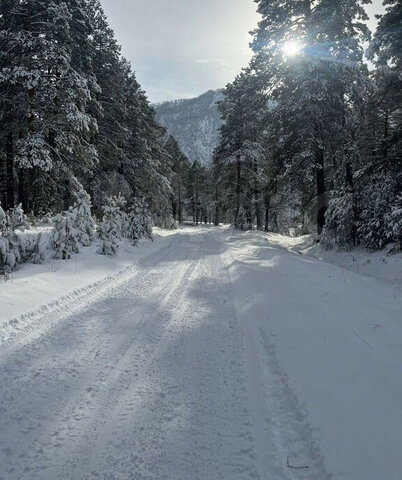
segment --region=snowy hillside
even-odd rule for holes
[[[169,133],[176,138],[181,148],[191,161],[199,160],[204,165],[209,163],[212,157],[213,151],[217,145],[219,133],[219,129],[222,123],[220,117],[217,107],[216,102],[222,99],[222,95],[220,91],[215,91],[211,90],[196,98],[187,100],[178,100],[155,105],[157,121],[167,129]]]

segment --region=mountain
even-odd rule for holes
[[[191,161],[199,160],[204,166],[211,161],[214,149],[217,145],[219,136],[219,129],[222,124],[216,101],[217,102],[223,98],[222,92],[211,90],[194,99],[177,100],[165,102],[154,105],[156,112],[156,118],[159,123],[166,128],[169,133],[176,138],[182,150]]]

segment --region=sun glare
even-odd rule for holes
[[[295,56],[301,52],[302,47],[300,43],[296,41],[287,41],[283,46],[283,51],[286,56],[291,57]]]

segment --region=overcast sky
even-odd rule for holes
[[[181,98],[191,98],[211,89],[223,88],[248,62],[252,55],[248,47],[250,40],[248,32],[256,26],[259,17],[255,12],[256,4],[251,0],[101,0],[111,26],[115,30],[116,36],[123,49],[123,53],[132,63],[139,81],[152,102]],[[373,0],[373,5],[368,7],[368,12],[371,16],[381,11],[381,0]]]

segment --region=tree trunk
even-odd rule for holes
[[[31,187],[31,192],[30,209],[36,216],[39,212],[40,201],[39,176],[39,169],[36,165],[35,167],[31,168],[29,174],[30,172],[30,179],[29,179]]]
[[[277,234],[279,231],[278,214],[277,210],[274,210],[273,215],[272,214],[273,220],[274,230]]]
[[[260,207],[260,190],[258,184],[258,163],[256,159],[254,162],[255,183],[254,188],[254,203],[256,222],[257,230],[261,230],[262,228],[262,223]]]
[[[182,199],[181,196],[181,178],[179,178],[178,191],[178,221],[180,225],[183,223]]]
[[[6,208],[9,209],[15,207],[15,193],[14,170],[14,153],[13,136],[11,132],[10,132],[7,138],[6,155],[6,172],[7,182],[6,189],[7,187],[6,194],[7,201],[6,204]]]
[[[177,204],[173,196],[172,195],[171,201],[172,211],[172,215],[174,220],[177,221],[177,215],[178,217],[177,210]]]
[[[215,226],[219,226],[220,222],[219,213],[219,196],[218,185],[216,185],[215,192],[215,209],[214,224]]]
[[[253,228],[253,227],[252,208],[250,204],[246,210],[246,230],[252,230]]]
[[[64,190],[63,207],[66,212],[69,209],[70,205],[70,183],[68,178],[66,178],[64,184]]]
[[[6,169],[7,161],[7,157],[3,155],[0,155],[0,206],[1,206],[5,209],[7,209],[7,173]]]
[[[29,169],[21,168],[19,170],[19,177],[18,192],[19,202],[22,206],[23,211],[29,214],[30,210],[30,183],[29,178],[30,174]]]
[[[346,179],[347,183],[348,191],[352,196],[353,223],[351,233],[352,241],[354,248],[357,244],[357,229],[356,227],[358,219],[358,214],[357,207],[355,201],[355,191],[353,175],[352,165],[350,160],[347,160],[346,165]]]
[[[25,212],[31,212],[34,207],[37,203],[35,198],[36,194],[35,188],[36,170],[34,167],[30,154],[28,157],[28,163],[31,168],[21,169],[20,175],[19,196],[22,200],[21,202]],[[36,90],[34,86],[28,90],[29,105],[28,126],[28,135],[32,135],[36,129],[34,123],[35,121],[35,100]],[[32,9],[31,0],[27,0],[27,28],[29,32],[33,32],[32,23]]]
[[[200,225],[199,224],[199,194],[198,187],[199,189],[198,182],[198,174],[196,177],[196,195],[195,204],[196,212],[195,210],[196,216],[196,226]]]
[[[269,231],[269,208],[268,204],[265,208],[265,225],[264,229],[266,233],[267,232]]]
[[[256,224],[257,230],[262,230],[262,223],[261,216],[260,205],[258,201],[255,204],[255,208]]]
[[[315,156],[316,163],[316,167],[317,203],[317,229],[319,236],[322,232],[325,224],[326,202],[325,180],[324,161],[324,153],[323,149],[317,148]]]
[[[240,212],[240,206],[241,184],[241,165],[240,158],[241,157],[237,156],[236,167],[236,204],[235,217],[234,221],[235,227],[238,227],[238,220]]]
[[[383,133],[382,150],[382,157],[385,161],[386,160],[388,156],[388,147],[389,127],[389,118],[388,111],[385,115],[384,120],[384,129]]]

